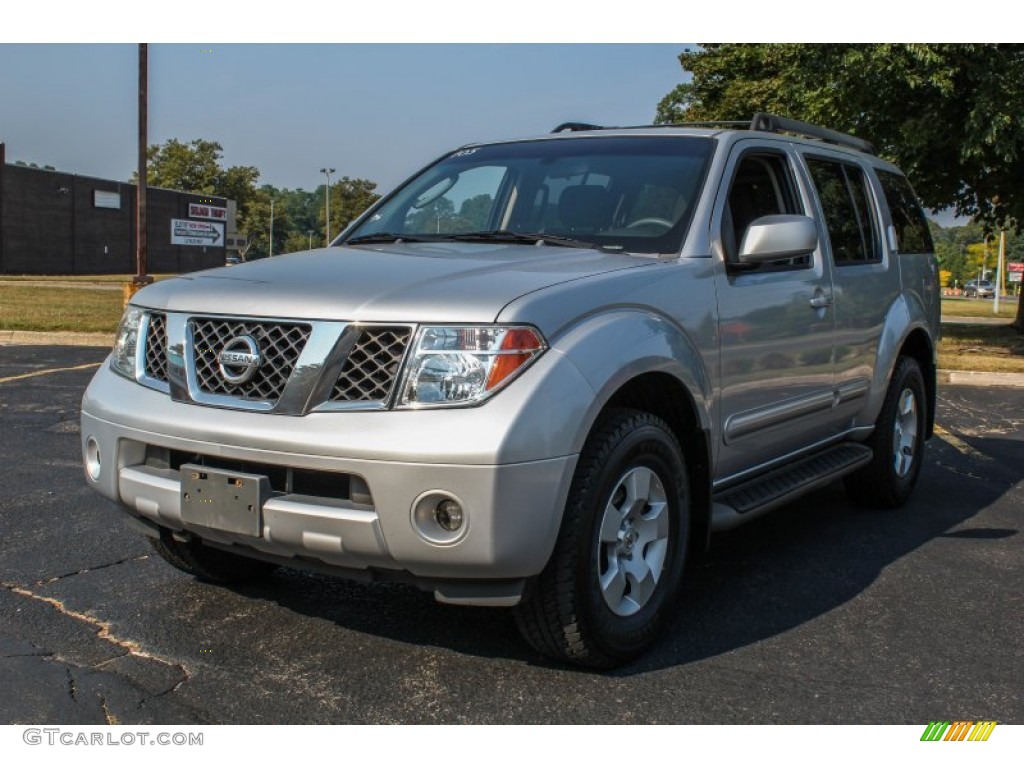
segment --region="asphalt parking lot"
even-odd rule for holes
[[[0,458],[6,474],[0,504],[0,653],[0,722],[11,723],[906,723],[967,719],[1024,724],[1024,623],[1022,521],[1024,510],[1024,390],[947,385],[941,392],[938,419],[942,432],[930,442],[920,485],[910,505],[895,513],[866,512],[853,507],[836,487],[826,489],[740,530],[715,538],[711,551],[691,564],[677,619],[651,654],[615,673],[601,674],[551,665],[520,642],[511,615],[499,610],[444,607],[410,586],[361,584],[281,569],[266,586],[237,591],[198,582],[164,564],[111,505],[86,487],[80,467],[78,405],[83,389],[106,350],[98,348],[0,346]]]

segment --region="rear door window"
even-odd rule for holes
[[[826,224],[834,262],[838,266],[881,262],[881,249],[878,223],[875,216],[865,173],[859,166],[836,160],[812,157],[807,159],[808,167],[819,196]]]

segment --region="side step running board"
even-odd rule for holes
[[[712,512],[712,530],[717,532],[732,529],[782,505],[812,490],[826,485],[869,463],[873,457],[871,449],[859,443],[842,443],[824,451],[783,466],[767,474],[721,492],[714,497]]]

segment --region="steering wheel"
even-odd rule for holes
[[[653,217],[648,218],[645,218],[634,221],[628,224],[626,228],[633,228],[650,224],[657,224],[670,229],[673,225],[673,223],[667,220]]]

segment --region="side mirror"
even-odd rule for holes
[[[794,257],[803,256],[815,250],[818,244],[817,226],[812,218],[801,215],[771,215],[758,218],[749,225],[744,235],[739,251],[738,262],[754,265]]]

